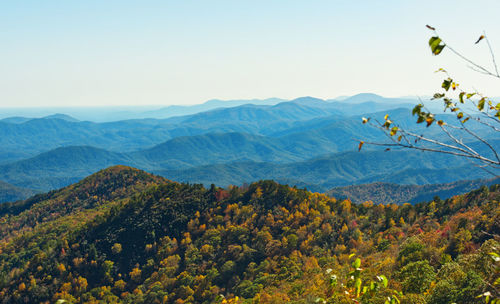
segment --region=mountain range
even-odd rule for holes
[[[222,186],[246,183],[263,179],[274,179],[281,182],[323,192],[334,187],[377,182],[420,185],[453,182],[465,179],[491,178],[487,172],[474,169],[466,159],[450,158],[437,154],[395,150],[384,152],[366,145],[361,153],[356,151],[359,140],[384,141],[386,136],[374,127],[361,124],[361,117],[367,116],[381,119],[386,113],[402,126],[412,128],[417,132],[438,135],[440,130],[436,127],[416,126],[409,110],[412,106],[411,99],[389,99],[371,94],[362,94],[339,101],[328,101],[310,97],[303,97],[291,101],[271,100],[249,104],[245,101],[233,102],[233,107],[221,107],[198,113],[161,119],[139,119],[100,123],[79,120],[67,115],[57,114],[32,120],[17,116],[0,120],[0,180],[13,186],[38,192],[60,188],[108,166],[123,164],[139,168],[176,180]],[[500,145],[494,134],[477,125],[470,125],[496,146]],[[474,137],[463,138],[482,151],[488,153]],[[442,119],[453,124],[453,117],[445,114]],[[217,100],[204,105],[218,105]]]

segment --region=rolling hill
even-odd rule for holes
[[[128,153],[119,153],[88,146],[75,146],[58,148],[21,161],[0,165],[0,179],[15,186],[44,191],[59,188],[79,180],[87,175],[109,166],[119,164],[133,166],[171,178],[182,181],[225,186],[234,183],[239,184],[269,178],[285,183],[297,185],[317,191],[326,191],[336,186],[380,182],[404,184],[428,184],[446,183],[462,180],[465,175],[470,179],[488,178],[488,173],[472,166],[467,159],[427,152],[396,150],[387,152],[376,150],[371,151],[353,152],[357,143],[337,137],[332,134],[321,136],[313,132],[275,138],[239,133],[208,134],[197,136],[179,137],[149,149]],[[347,141],[342,147],[346,149],[350,147],[351,151],[324,154],[335,149],[343,140]]]
[[[353,203],[362,203],[366,201],[371,201],[376,204],[391,204],[416,203],[426,201],[431,201],[435,196],[445,199],[449,198],[455,195],[463,194],[479,188],[482,186],[489,186],[500,183],[500,178],[496,178],[464,181],[460,181],[444,184],[408,185],[402,185],[390,183],[378,182],[370,184],[353,185],[341,187],[336,187],[328,191],[327,194],[339,199],[345,199],[349,198]]]
[[[353,113],[360,114],[365,111],[384,110],[393,110],[398,104],[391,104],[387,107],[383,104],[369,105],[363,109],[360,105],[338,104],[310,97],[305,97],[294,100],[262,105],[247,104],[224,108],[212,109],[208,111],[196,114],[173,117],[166,119],[139,119],[97,123],[89,121],[80,121],[65,114],[56,114],[34,119],[19,117],[11,117],[0,120],[0,162],[18,160],[57,148],[65,146],[87,145],[117,152],[143,150],[179,136],[190,136],[218,132],[239,132],[260,135],[269,135],[310,124],[314,124],[314,120],[328,119],[334,121],[347,118]]]
[[[212,183],[222,186],[233,184],[241,184],[263,179],[271,179],[284,183],[306,187],[314,191],[327,191],[333,187],[354,184],[370,183],[380,181],[402,184],[426,184],[447,183],[462,180],[465,175],[471,179],[487,178],[491,176],[486,172],[477,169],[469,164],[467,160],[459,158],[450,158],[446,155],[437,155],[415,151],[393,151],[389,152],[377,151],[367,151],[365,152],[346,152],[331,154],[310,160],[286,164],[278,164],[258,162],[238,162],[210,165],[193,168],[177,170],[154,170],[153,172],[175,180],[184,181],[199,182],[208,185]],[[448,168],[448,162],[453,162],[453,168]]]
[[[4,182],[0,180],[0,203],[8,202],[12,202],[25,199],[35,194],[35,191],[29,189],[21,188],[12,185]]]
[[[349,200],[341,200],[268,181],[262,181],[226,190],[215,187],[176,183],[130,167],[116,166],[101,171],[65,188],[15,203],[0,205],[0,303],[92,302],[115,303],[237,303],[241,302],[292,303],[314,302],[319,298],[333,303],[352,302],[352,298],[377,303],[396,297],[402,303],[427,301],[431,303],[449,302],[484,303],[476,296],[490,290],[498,275],[496,263],[488,254],[497,250],[499,243],[493,238],[499,231],[498,223],[500,190],[498,186],[485,187],[445,201],[437,198],[431,202],[400,206],[396,205],[351,204]],[[362,278],[359,296],[348,291],[357,278]]]

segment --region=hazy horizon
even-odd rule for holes
[[[435,74],[436,69],[444,67],[467,89],[475,88],[489,96],[500,96],[500,89],[492,79],[474,72],[446,49],[437,58],[431,55],[427,42],[432,33],[424,26],[428,24],[434,25],[445,40],[469,57],[489,67],[490,55],[485,43],[474,45],[475,40],[485,29],[494,50],[500,49],[500,21],[496,15],[500,8],[500,2],[484,0],[472,3],[441,1],[402,2],[398,1],[352,3],[341,1],[254,1],[250,2],[216,1],[202,3],[191,1],[176,2],[148,1],[137,3],[130,1],[42,1],[9,2],[0,4],[0,25],[5,30],[0,33],[3,42],[0,81],[0,108],[19,107],[183,105],[193,105],[215,98],[226,100],[277,97],[289,100],[299,96],[315,96],[323,99],[371,91],[387,97],[430,95],[439,89],[443,75]],[[479,16],[460,23],[457,16]]]
[[[320,99],[327,101],[337,101],[341,102],[345,99],[355,96],[365,94],[373,94],[384,98],[405,99],[417,99],[421,97],[427,98],[431,96],[386,96],[370,92],[363,92],[352,95],[342,95],[326,98],[321,98],[314,96],[307,95],[302,96],[298,96],[288,99],[272,96],[274,97],[256,98],[239,98],[229,99],[213,98],[206,100],[202,100],[198,102],[190,104],[142,104],[128,105],[124,104],[108,105],[57,105],[51,105],[45,106],[41,105],[11,106],[6,106],[0,105],[0,109],[54,109],[77,108],[107,108],[111,109],[124,108],[157,108],[173,106],[186,106],[186,107],[202,105],[214,101],[226,102],[237,101],[261,101],[277,99],[285,101],[292,101],[296,99],[308,97]]]

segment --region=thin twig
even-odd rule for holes
[[[458,144],[467,149],[471,152],[476,155],[479,155],[479,153],[478,153],[474,150],[468,146],[464,144],[461,140],[459,140],[450,133],[444,126],[440,125],[441,129],[453,140]]]
[[[487,43],[492,59],[493,64],[496,72],[497,76],[499,76],[498,65],[496,63],[495,56],[490,43],[488,37],[484,31],[483,34]]]
[[[478,135],[471,131],[467,128],[465,127],[463,122],[461,120],[460,122],[464,128],[465,131],[477,139],[490,148],[494,154],[498,162],[499,163],[500,163],[500,159],[495,149],[486,141],[482,138],[478,136]]]

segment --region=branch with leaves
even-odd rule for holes
[[[457,82],[444,69],[440,69],[436,72],[443,72],[446,76],[441,85],[442,92],[435,93],[431,100],[441,101],[444,107],[444,113],[448,112],[458,120],[456,123],[449,123],[443,119],[438,119],[436,114],[427,109],[422,102],[416,105],[412,111],[412,115],[417,117],[417,124],[425,123],[427,128],[434,124],[439,126],[442,135],[438,137],[420,134],[403,127],[390,119],[389,115],[385,116],[383,121],[364,117],[362,123],[381,129],[389,140],[385,142],[370,142],[360,141],[358,148],[359,151],[364,144],[383,146],[388,150],[395,147],[442,153],[468,158],[476,161],[477,165],[492,174],[498,176],[494,171],[500,168],[500,157],[496,147],[486,139],[484,135],[470,126],[472,120],[492,134],[500,131],[500,103],[494,101],[478,92],[469,92],[462,90]],[[437,33],[435,28],[427,25],[434,35],[430,38],[428,43],[433,55],[439,55],[444,49],[448,49],[469,65],[473,70],[492,77],[500,79],[500,76],[493,51],[490,42],[485,34],[481,35],[474,44],[477,44],[484,40],[489,48],[493,65],[493,70],[484,67],[467,58],[443,41]],[[483,146],[482,152],[463,139],[467,137]],[[459,97],[455,100],[448,95],[452,92],[457,92]],[[471,105],[475,110],[470,110]]]
[[[364,277],[360,258],[355,258],[355,254],[351,254],[347,259],[352,260],[348,274],[344,277],[339,277],[333,273],[331,268],[326,270],[327,282],[329,282],[329,292],[330,296],[326,298],[317,298],[315,302],[324,304],[329,303],[336,303],[343,300],[348,303],[370,303],[376,299],[384,299],[384,304],[399,304],[403,293],[395,289],[388,287],[389,281],[385,275],[378,275],[374,278]]]

